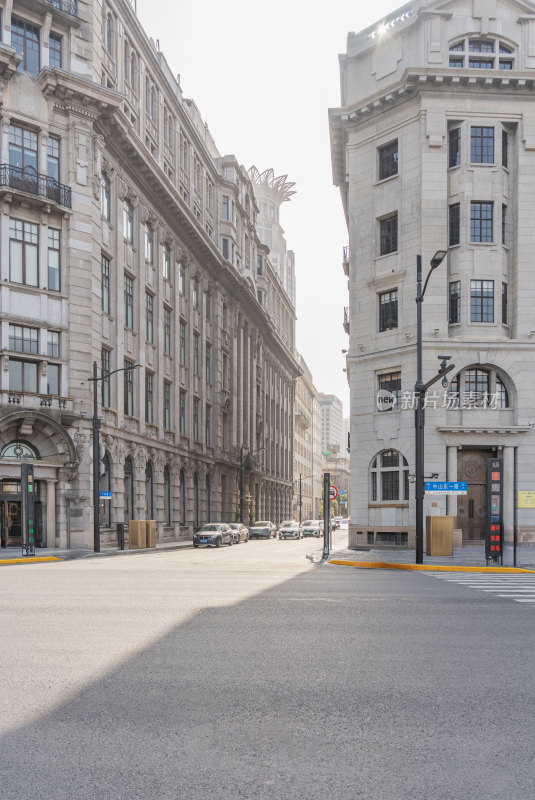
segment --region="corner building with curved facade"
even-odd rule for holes
[[[97,395],[101,445],[100,490],[112,493],[100,506],[102,544],[116,542],[116,524],[135,519],[156,519],[159,541],[186,538],[209,519],[235,520],[241,502],[246,518],[284,519],[292,509],[293,415],[294,380],[300,372],[294,353],[295,311],[254,228],[258,211],[253,180],[234,156],[221,156],[193,101],[185,98],[162,53],[145,34],[129,1],[89,2],[80,0],[1,3],[0,75],[2,103],[0,183],[0,236],[1,272],[0,507],[3,546],[19,546],[21,538],[21,460],[33,463],[36,486],[36,541],[49,547],[93,547],[92,473],[93,362],[97,362]],[[243,489],[240,497],[240,464],[243,468]]]
[[[334,180],[340,189],[349,232],[349,347],[347,362],[351,396],[351,545],[415,544],[415,426],[417,254],[421,254],[424,281],[436,250],[447,250],[447,258],[431,273],[423,304],[423,383],[438,373],[439,356],[448,355],[455,366],[447,389],[438,382],[428,390],[425,417],[425,476],[436,474],[439,481],[467,481],[467,496],[425,496],[424,514],[451,514],[465,544],[484,539],[487,495],[486,466],[488,458],[503,458],[503,522],[506,542],[512,540],[516,524],[519,543],[535,541],[535,509],[516,507],[517,492],[535,490],[535,285],[533,271],[535,247],[533,178],[535,169],[535,3],[503,0],[470,0],[466,2],[412,2],[365,30],[347,35],[347,52],[340,56],[342,106],[329,112]],[[396,400],[393,406],[380,403],[382,389]]]

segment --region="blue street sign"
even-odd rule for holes
[[[425,482],[425,494],[451,495],[467,495],[467,482],[450,482],[432,481],[430,482]]]
[[[111,500],[112,498],[112,492],[110,491],[100,491],[100,499],[103,500]]]

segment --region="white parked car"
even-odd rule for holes
[[[323,520],[308,520],[303,523],[303,536],[314,536],[319,538],[323,535],[324,527]]]
[[[302,538],[302,529],[298,522],[293,520],[285,520],[280,526],[278,532],[279,539],[295,538],[298,539]]]

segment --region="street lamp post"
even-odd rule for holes
[[[315,477],[315,475],[313,474],[306,476],[302,476],[300,472],[299,477],[299,506],[298,504],[299,510],[299,525],[301,525],[302,519],[302,481]]]
[[[240,519],[239,520],[241,524],[243,524],[244,498],[244,469],[243,448],[243,444],[240,448],[240,463],[239,486],[240,503],[239,504],[240,511],[239,512]],[[248,458],[258,452],[265,450],[265,447],[261,447],[248,453],[247,456]]]
[[[118,372],[130,370],[142,366],[139,364],[134,364],[105,373],[100,376],[97,375],[97,362],[93,361],[93,375],[88,380],[93,383],[93,411],[92,424],[93,446],[93,526],[94,552],[100,552],[100,476],[99,472],[100,450],[99,434],[101,423],[98,413],[97,381],[105,379]]]
[[[424,482],[424,439],[425,417],[425,400],[427,389],[442,377],[443,385],[447,386],[447,380],[444,376],[454,368],[454,364],[446,365],[451,356],[439,356],[442,360],[441,366],[437,375],[424,384],[422,374],[422,305],[428,282],[433,271],[440,265],[447,254],[446,250],[438,250],[431,260],[430,267],[422,290],[422,256],[417,254],[417,294],[416,298],[417,310],[417,378],[415,386],[415,398],[416,402],[415,417],[415,488],[416,510],[416,564],[423,564],[423,518]]]

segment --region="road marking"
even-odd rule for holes
[[[524,575],[507,574],[500,576],[476,575],[469,578],[464,576],[456,578],[435,572],[426,573],[430,577],[456,584],[487,594],[492,594],[496,597],[512,600],[515,602],[535,604],[535,575],[528,576]]]

